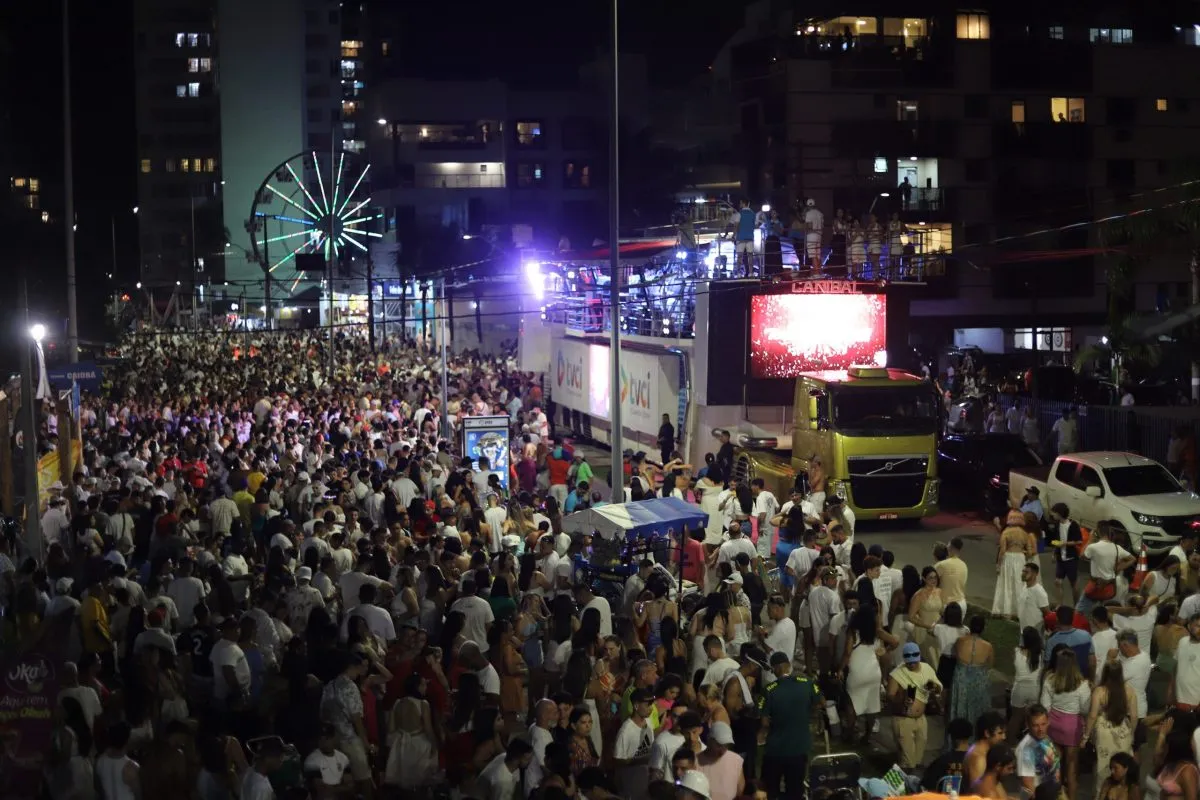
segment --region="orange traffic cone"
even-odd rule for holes
[[[1147,547],[1143,542],[1141,548],[1136,567],[1136,571],[1130,583],[1130,591],[1139,591],[1148,574]]]

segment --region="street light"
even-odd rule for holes
[[[873,200],[870,207],[868,211],[868,216],[872,213],[875,206],[879,198],[890,198],[890,192],[880,192]]]
[[[40,344],[45,337],[46,331],[45,325],[41,323],[35,323],[29,327],[28,334],[33,341]]]
[[[139,206],[136,205],[132,207],[132,211],[135,215],[138,214],[139,210]]]

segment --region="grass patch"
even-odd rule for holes
[[[1011,677],[1014,673],[1014,659],[1016,650],[1020,642],[1020,632],[1018,624],[1014,621],[995,617],[989,617],[984,630],[983,639],[992,644],[994,651],[994,669]]]

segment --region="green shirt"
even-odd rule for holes
[[[587,482],[591,486],[594,473],[588,462],[584,461],[578,465],[575,476],[576,484],[583,482]]]
[[[816,683],[801,675],[792,673],[766,686],[758,702],[760,712],[771,721],[765,748],[765,757],[785,758],[808,755],[812,748],[810,722],[813,708],[820,698],[820,692]]]

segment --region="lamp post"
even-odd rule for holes
[[[620,383],[620,304],[621,300],[619,238],[619,55],[618,0],[612,0],[611,23],[612,94],[610,112],[610,283],[610,379],[611,455],[610,484],[613,504],[624,502],[623,483],[623,434]]]
[[[23,452],[25,523],[25,544],[27,555],[42,562],[42,536],[40,528],[40,509],[37,467],[37,380],[34,374],[33,347],[39,346],[46,333],[46,327],[40,323],[30,324],[28,301],[27,283],[23,272],[20,284],[21,325],[24,335],[20,339],[21,343]]]
[[[62,0],[62,22],[63,112],[64,153],[65,220],[65,248],[67,275],[67,331],[69,364],[78,363],[78,331],[76,285],[75,224],[73,181],[73,157],[71,99],[69,0]]]

